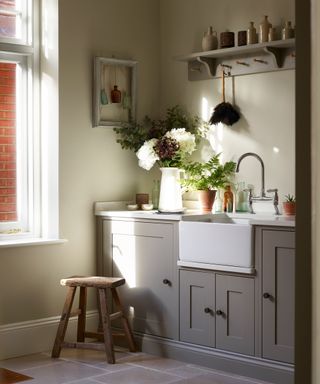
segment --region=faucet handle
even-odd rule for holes
[[[278,189],[276,188],[274,189],[268,189],[267,191],[268,193],[272,193],[273,191],[274,195],[273,204],[275,209],[275,213],[276,215],[280,215],[280,213],[278,207],[279,202]]]

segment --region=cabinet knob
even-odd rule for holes
[[[164,278],[166,279],[163,279],[163,284],[167,285],[171,285],[171,283],[168,279]]]
[[[263,298],[267,299],[272,297],[271,296],[269,293],[265,292],[264,294],[263,292]]]
[[[222,316],[224,314],[222,310],[218,309],[216,312],[216,313],[218,316]]]
[[[211,313],[212,311],[209,307],[205,307],[207,308],[204,308],[204,312],[207,313]]]

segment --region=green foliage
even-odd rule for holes
[[[183,186],[185,186],[187,190],[207,190],[221,188],[228,184],[230,179],[234,174],[236,166],[236,163],[232,161],[227,162],[222,166],[219,159],[220,153],[212,157],[209,161],[205,163],[195,162],[191,162],[187,164],[184,168],[186,172],[186,178],[182,182]]]
[[[285,195],[286,202],[296,202],[296,197],[295,199],[294,195],[286,194],[288,195]]]
[[[124,123],[119,127],[115,127],[114,130],[118,136],[117,142],[120,144],[123,149],[128,149],[137,152],[144,142],[153,138],[159,139],[167,132],[174,128],[184,128],[190,133],[195,134],[196,138],[199,138],[201,133],[201,129],[205,124],[199,116],[192,116],[180,106],[178,105],[167,109],[166,116],[163,120],[160,119],[154,120],[147,116],[143,120],[141,123],[133,122]]]

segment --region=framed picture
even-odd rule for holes
[[[122,60],[111,58],[95,57],[94,62],[93,121],[93,126],[119,126],[121,123],[135,120],[136,108],[136,78],[137,62],[130,60]]]

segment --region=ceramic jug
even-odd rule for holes
[[[202,39],[202,50],[204,51],[208,51],[217,49],[218,45],[217,33],[213,29],[211,25],[205,33]]]

